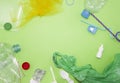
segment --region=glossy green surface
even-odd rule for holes
[[[70,6],[68,6],[64,1],[63,6],[64,10],[58,14],[52,16],[38,17],[35,18],[28,23],[24,26],[17,32],[8,31],[4,30],[0,30],[0,42],[4,42],[12,44],[10,45],[16,44],[20,44],[21,48],[21,52],[16,55],[16,57],[20,64],[21,67],[22,63],[26,61],[30,63],[31,66],[29,70],[25,71],[23,69],[24,76],[21,83],[28,83],[31,78],[33,73],[36,68],[40,68],[46,70],[46,74],[41,83],[51,83],[53,80],[50,70],[50,66],[52,66],[58,83],[68,83],[60,77],[59,70],[54,65],[52,60],[52,56],[53,52],[58,51],[62,53],[72,55],[76,57],[77,59],[77,63],[80,67],[81,66],[88,64],[92,64],[92,65],[97,71],[101,72],[107,64],[109,64],[113,59],[115,54],[120,52],[120,43],[119,43],[114,39],[112,39],[107,31],[104,31],[98,30],[96,34],[94,35],[93,35],[87,31],[87,25],[81,22],[81,20],[83,20],[101,27],[101,25],[91,17],[87,20],[81,17],[81,13],[84,8],[84,0],[75,0],[75,1],[74,5]],[[119,6],[120,1],[118,0],[108,0],[107,4],[97,13],[94,14],[103,21],[107,26],[111,28],[113,32],[115,32],[120,31],[120,15],[120,10],[119,12],[120,4]],[[104,46],[104,50],[102,59],[97,59],[96,56],[98,49],[101,44],[105,45]],[[10,2],[14,4],[14,0],[0,0],[0,5],[4,3],[5,5],[6,3],[6,7],[8,6]],[[6,11],[5,14],[1,14],[0,18],[1,17],[7,18],[9,16],[6,16]],[[1,11],[3,12],[7,9],[3,7],[0,7]],[[76,80],[75,83],[77,83]]]

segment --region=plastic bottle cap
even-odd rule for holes
[[[10,23],[5,23],[4,25],[4,29],[7,30],[11,30],[12,26],[12,24]]]
[[[30,68],[30,64],[28,62],[24,62],[22,65],[22,67],[24,70],[28,70]]]
[[[17,53],[21,51],[21,48],[19,44],[16,44],[12,46],[13,50],[13,51]]]
[[[81,16],[87,19],[89,18],[90,14],[90,12],[88,10],[84,9],[81,14]]]

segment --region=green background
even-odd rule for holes
[[[91,23],[101,27],[101,25],[91,17],[87,20],[81,17],[81,13],[84,8],[84,0],[75,0],[75,4],[71,6],[67,5],[64,1],[63,6],[64,10],[58,14],[51,16],[37,17],[33,19],[19,30],[18,32],[14,32],[10,31],[0,30],[0,42],[5,42],[11,44],[11,45],[16,44],[20,44],[21,48],[21,52],[15,55],[21,67],[21,64],[26,61],[29,62],[31,66],[29,70],[23,70],[24,76],[21,83],[29,83],[35,69],[38,68],[42,69],[47,71],[41,83],[51,83],[53,80],[50,70],[50,66],[52,66],[58,83],[68,83],[60,77],[59,73],[59,69],[54,66],[52,59],[52,54],[56,51],[58,51],[64,54],[72,55],[76,57],[77,59],[77,63],[80,67],[81,66],[88,64],[92,64],[93,68],[95,68],[98,72],[102,72],[105,67],[113,60],[115,54],[120,52],[120,43],[119,43],[114,39],[112,39],[107,31],[104,31],[98,30],[96,34],[94,35],[93,35],[87,31],[87,25],[81,22],[81,20],[84,20]],[[119,12],[120,4],[119,6],[120,1],[118,0],[108,0],[106,5],[97,13],[94,14],[101,19],[108,27],[110,27],[113,32],[115,32],[120,31],[120,25],[119,27],[120,21],[120,10]],[[14,0],[0,0],[0,13],[3,12],[6,14],[0,16],[1,17],[7,18],[6,10],[9,5],[10,4],[14,4]],[[97,51],[98,53],[98,49],[101,44],[105,45],[104,46],[104,50],[102,59],[97,59],[96,56]],[[3,4],[5,4],[4,6],[3,8]],[[74,82],[77,83],[77,81]]]

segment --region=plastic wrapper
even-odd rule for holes
[[[64,69],[65,71],[69,73],[77,80],[78,80],[79,83],[120,83],[120,54],[116,54],[113,62],[106,67],[102,73],[97,72],[94,68],[91,68],[93,67],[89,64],[85,66],[81,66],[81,67],[76,66],[76,60],[74,56],[63,55],[63,54],[57,52],[53,54],[53,60],[56,66],[56,67]]]
[[[16,59],[13,55],[14,55],[14,51],[13,53],[11,46],[8,44],[4,43],[0,43],[0,83],[21,83],[21,79],[23,75],[23,72],[22,74],[20,67],[19,69],[19,65]]]
[[[105,4],[107,0],[85,0],[85,9],[86,9],[91,12],[94,13],[94,12],[98,12]]]
[[[18,29],[24,25],[28,22],[33,18],[37,16],[43,16],[52,15],[58,13],[60,11],[62,3],[62,0],[1,0],[0,3],[1,14],[0,15],[0,28],[8,30],[12,30],[14,31]],[[6,25],[5,25],[6,23],[10,23]]]

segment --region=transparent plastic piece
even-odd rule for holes
[[[105,4],[107,0],[85,0],[85,9],[86,9],[92,13],[98,12]]]
[[[21,83],[21,77],[23,76],[23,72],[22,74],[20,67],[19,69],[19,65],[16,59],[13,55],[14,55],[14,51],[13,53],[11,46],[8,44],[4,43],[0,43],[0,83]]]
[[[34,72],[34,73],[30,81],[30,83],[40,83],[40,82],[45,74],[47,72],[45,71],[40,69],[36,69]]]

